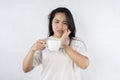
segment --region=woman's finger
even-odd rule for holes
[[[71,32],[68,28],[68,36]]]

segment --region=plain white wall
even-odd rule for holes
[[[120,35],[119,37],[120,31],[120,1],[118,0],[0,0],[0,80],[39,80],[40,72],[41,67],[39,66],[37,67],[32,71],[26,74],[22,72],[22,62],[29,49],[34,42],[39,39],[42,38],[46,37],[48,32],[48,22],[47,18],[50,11],[60,6],[69,8],[71,11],[74,17],[75,22],[77,29],[77,36],[81,37],[81,38],[86,44],[91,60],[89,68],[86,70],[82,70],[82,80],[120,80],[120,62],[119,64],[120,58],[120,46]]]

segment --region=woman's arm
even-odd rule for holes
[[[72,60],[76,65],[83,69],[86,69],[87,68],[89,64],[89,60],[88,57],[85,56],[72,49],[71,47],[65,44],[64,47],[64,49],[65,51]]]
[[[39,51],[37,50],[42,51],[45,47],[46,41],[44,40],[39,40],[34,44],[33,45],[26,56],[23,61],[23,70],[24,72],[28,72],[32,70],[33,68],[33,63],[35,51]]]
[[[89,60],[88,57],[87,57],[83,55],[82,56],[82,52],[81,54],[74,50],[68,45],[67,46],[66,41],[70,33],[71,33],[69,29],[67,30],[65,30],[64,33],[61,38],[62,44],[63,47],[65,51],[75,64],[79,66],[80,68],[85,69],[87,68],[89,64]]]
[[[35,51],[31,50],[29,50],[28,54],[26,56],[23,61],[23,70],[24,72],[28,72],[32,70],[33,68],[33,63],[34,55]]]

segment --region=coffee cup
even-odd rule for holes
[[[59,40],[48,39],[47,41],[46,48],[47,46],[48,50],[53,51],[58,51],[60,49],[61,45],[61,40],[57,39]]]

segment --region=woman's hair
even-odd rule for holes
[[[61,7],[54,9],[49,15],[48,20],[49,18],[49,33],[48,31],[49,35],[47,36],[52,36],[54,33],[52,29],[52,24],[53,18],[54,18],[56,13],[64,13],[65,14],[68,26],[68,28],[71,32],[69,36],[70,39],[72,39],[72,37],[75,37],[76,30],[74,22],[73,17],[70,11],[71,10],[67,10],[69,9],[62,7]]]

